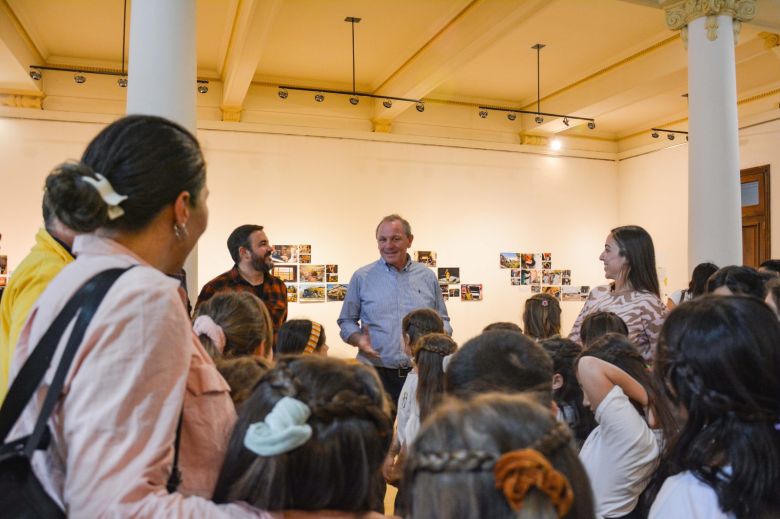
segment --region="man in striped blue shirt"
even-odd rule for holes
[[[346,342],[358,348],[358,359],[375,367],[385,388],[396,404],[406,377],[412,366],[411,360],[404,352],[401,324],[404,316],[411,311],[421,308],[430,308],[438,312],[444,321],[445,331],[450,335],[452,331],[447,312],[436,275],[427,267],[412,260],[407,252],[413,240],[410,224],[398,214],[383,217],[376,229],[376,238],[381,258],[357,270],[351,279],[338,321],[341,338]]]

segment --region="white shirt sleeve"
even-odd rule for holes
[[[651,508],[649,519],[734,519],[733,514],[726,514],[720,508],[715,491],[707,484],[699,480],[691,472],[684,472],[666,479]]]

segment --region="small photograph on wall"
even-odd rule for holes
[[[543,252],[542,254],[541,252],[541,257],[542,261],[551,261],[551,253],[549,252]]]
[[[299,253],[299,263],[302,264],[310,264],[311,262],[311,254],[309,253]]]
[[[542,283],[542,270],[538,269],[532,269],[534,270],[530,270],[530,284],[533,285],[541,285]]]
[[[517,269],[521,267],[520,255],[515,252],[500,252],[500,268],[507,269]]]
[[[300,265],[300,282],[305,283],[320,283],[325,282],[325,265]]]
[[[543,285],[540,292],[548,294],[553,296],[560,301],[561,299],[561,286],[547,286]]]
[[[564,285],[571,285],[571,270],[562,270],[561,273],[561,284]]]
[[[572,301],[581,302],[587,300],[588,295],[590,290],[590,286],[562,286],[561,297],[562,301]]]
[[[326,272],[327,282],[332,283],[338,283],[338,265],[334,264],[327,264],[326,267]]]
[[[532,294],[537,294],[541,292],[541,285],[539,285],[533,284],[535,285],[531,285],[531,290]]]
[[[538,253],[521,253],[520,257],[521,261],[521,267],[527,269],[536,269],[540,268],[542,260],[542,255]]]
[[[7,268],[8,260],[6,255],[0,255],[0,275],[7,275]]]
[[[483,284],[462,284],[461,287],[461,301],[482,301],[483,297]]]
[[[326,302],[326,284],[301,284],[299,288],[299,302],[303,303],[314,302]]]
[[[287,293],[287,297],[288,303],[293,302],[298,302],[298,288],[296,284],[286,283]]]
[[[337,274],[326,273],[326,281],[329,283],[338,283],[338,274],[336,273]]]
[[[435,251],[415,251],[415,261],[423,264],[429,267],[436,267],[436,261],[437,255]]]
[[[523,281],[521,277],[511,277],[510,279],[512,287],[513,286],[522,286],[523,284],[522,280]]]
[[[541,261],[542,269],[548,269],[546,270],[552,269],[552,265],[551,261]]]
[[[272,271],[273,276],[274,276],[285,282],[297,282],[298,278],[297,265],[274,265]]]
[[[281,263],[298,263],[298,245],[275,245],[271,255],[272,262]]]
[[[543,270],[542,277],[542,285],[561,285],[562,274],[562,270]]]
[[[442,296],[446,302],[449,298],[449,290],[447,285],[439,285]]]
[[[532,284],[532,270],[525,269],[521,269],[520,274],[520,280],[521,280],[520,284],[523,285],[528,285]]]
[[[348,288],[348,284],[332,284],[328,283],[327,286],[327,302],[340,301],[344,301]]]
[[[440,285],[459,284],[460,280],[459,267],[439,267],[437,270],[438,281]]]
[[[450,288],[449,291],[449,297],[456,298],[460,298],[460,289],[458,288]]]
[[[7,284],[7,276],[0,276],[0,287],[5,287]]]
[[[311,250],[312,248],[310,244],[302,244],[298,246],[298,249],[299,253],[311,254]]]

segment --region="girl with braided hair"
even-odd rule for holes
[[[452,399],[438,407],[422,427],[410,451],[404,474],[410,519],[558,519],[594,519],[594,511],[588,479],[572,445],[568,427],[554,418],[549,411],[526,395],[509,395],[498,393],[486,393],[465,401]]]
[[[684,304],[674,310],[662,328],[654,371],[663,384],[665,392],[687,417],[681,431],[669,444],[663,455],[661,465],[649,493],[660,487],[650,512],[650,519],[668,518],[761,519],[780,517],[780,324],[770,309],[758,299],[738,296],[706,296]]]
[[[579,455],[592,482],[597,514],[605,518],[640,518],[642,511],[638,506],[640,494],[645,490],[657,466],[663,441],[670,436],[675,422],[663,393],[659,390],[637,347],[622,335],[609,333],[603,336],[582,353],[575,365],[576,374],[584,395],[583,404],[592,410],[598,424],[585,441]]]
[[[314,355],[283,357],[259,381],[252,395],[242,405],[214,493],[216,503],[243,501],[259,509],[278,512],[277,519],[300,519],[326,516],[339,519],[358,518],[374,519],[385,517],[371,510],[382,510],[383,488],[381,466],[389,447],[392,431],[387,399],[381,383],[374,370],[362,364]]]

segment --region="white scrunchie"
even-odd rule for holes
[[[222,353],[226,345],[226,336],[222,327],[215,323],[211,317],[207,315],[201,315],[193,322],[193,331],[198,335],[207,335],[217,350]]]
[[[251,424],[247,429],[244,440],[244,446],[256,454],[263,456],[272,456],[288,452],[306,443],[312,437],[312,427],[306,423],[311,413],[310,408],[304,403],[294,398],[285,396],[277,402],[272,410],[266,417],[264,421]]]
[[[124,210],[118,205],[129,197],[123,195],[119,195],[107,179],[102,174],[95,172],[97,179],[87,176],[82,176],[83,180],[93,186],[98,192],[108,207],[107,213],[109,220],[115,220],[124,214]]]

